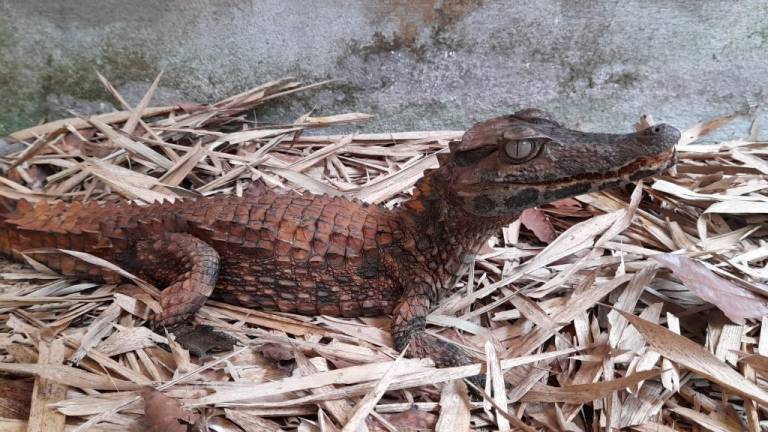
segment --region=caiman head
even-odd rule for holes
[[[477,124],[467,131],[460,142],[451,145],[449,154],[440,155],[440,169],[447,178],[447,198],[471,214],[478,216],[507,216],[518,213],[525,209],[564,198],[614,187],[662,172],[675,164],[675,145],[680,138],[680,132],[672,126],[659,124],[634,133],[624,134],[587,133],[564,128],[547,113],[536,109],[526,109],[511,115],[494,118]]]

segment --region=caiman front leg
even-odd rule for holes
[[[219,254],[207,243],[189,234],[181,233],[167,233],[156,239],[140,241],[136,246],[136,267],[141,275],[166,286],[161,293],[160,301],[163,311],[154,321],[154,325],[172,325],[180,322],[193,314],[201,307],[212,292],[216,283],[219,267]]]
[[[428,283],[412,283],[393,310],[393,326],[392,331],[395,349],[401,351],[407,348],[406,356],[415,358],[424,357],[431,358],[437,367],[451,367],[467,365],[477,362],[461,348],[451,343],[438,338],[426,332],[426,318],[432,305],[432,289]],[[476,385],[484,386],[485,375],[478,375],[470,378]]]

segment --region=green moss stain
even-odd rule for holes
[[[102,100],[109,100],[117,104],[98,79],[96,71],[102,74],[116,87],[131,81],[151,81],[158,71],[155,65],[157,59],[150,57],[147,53],[134,48],[121,48],[107,43],[94,55],[80,53],[49,57],[47,68],[42,75],[44,94],[66,94],[78,99],[91,101]]]
[[[3,49],[13,44],[14,40],[14,34],[10,27],[8,23],[4,21],[0,21],[0,49]]]
[[[5,135],[14,130],[27,126],[35,121],[35,104],[30,102],[35,100],[35,93],[30,89],[31,79],[26,76],[20,75],[19,71],[25,69],[28,60],[22,56],[14,56],[13,52],[16,44],[15,30],[10,22],[4,19],[0,19],[0,100],[0,136]]]
[[[160,59],[155,55],[140,48],[123,46],[108,39],[97,49],[89,52],[63,50],[48,52],[45,58],[31,57],[17,49],[12,24],[0,20],[0,95],[4,99],[0,112],[0,136],[7,135],[13,131],[34,125],[43,120],[51,120],[63,113],[48,113],[48,97],[52,95],[67,95],[77,100],[90,101],[110,101],[116,108],[120,106],[99,81],[95,71],[101,72],[116,88],[130,81],[151,82],[160,70],[158,66]],[[174,74],[165,74],[162,85],[173,87]]]

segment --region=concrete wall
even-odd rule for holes
[[[480,119],[531,105],[551,110],[565,123],[589,129],[627,130],[642,112],[679,126],[763,102],[768,88],[768,2],[757,0],[729,1],[671,0],[543,0],[539,1],[423,0],[356,1],[352,0],[0,0],[0,135],[48,118],[66,115],[66,108],[88,113],[111,109],[112,101],[95,78],[94,69],[103,73],[134,103],[161,68],[166,70],[157,101],[210,100],[287,74],[309,81],[335,77],[339,83],[279,105],[267,115],[283,118],[317,108],[324,114],[352,110],[373,113],[379,117],[367,130],[391,130],[463,128]],[[743,136],[744,124],[734,131]]]

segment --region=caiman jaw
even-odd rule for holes
[[[673,149],[672,151],[665,152],[657,157],[642,157],[631,163],[616,170],[603,173],[591,173],[569,179],[562,179],[539,182],[532,182],[527,184],[527,186],[537,185],[558,187],[556,185],[575,183],[587,181],[598,182],[614,182],[627,179],[630,181],[636,180],[659,173],[662,173],[671,168],[676,162],[676,153]],[[502,180],[495,182],[502,184],[512,184],[514,183]]]
[[[676,157],[674,146],[680,140],[680,132],[672,126],[661,124],[630,134],[585,133],[564,128],[550,119],[545,112],[537,110],[527,110],[508,116],[495,118],[478,124],[468,131],[460,143],[451,146],[451,154],[441,160],[441,169],[448,178],[449,194],[453,202],[472,214],[479,216],[510,216],[528,208],[565,198],[618,186],[661,173],[674,165]]]

